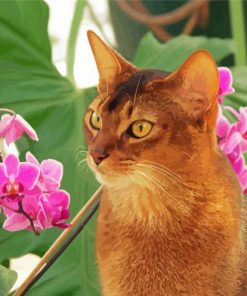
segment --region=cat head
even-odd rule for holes
[[[98,95],[89,106],[84,119],[84,127],[88,148],[88,162],[99,181],[112,187],[117,184],[135,181],[137,176],[148,175],[145,170],[153,170],[164,167],[170,170],[175,170],[188,160],[199,155],[204,150],[214,149],[215,137],[215,129],[217,113],[218,73],[216,64],[209,52],[202,50],[192,53],[187,59],[176,71],[171,73],[159,70],[140,69],[131,64],[106,44],[93,32],[89,31],[88,36],[99,73]]]

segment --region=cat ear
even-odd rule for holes
[[[119,75],[124,72],[135,68],[129,63],[121,56],[110,47],[98,36],[92,31],[88,31],[87,34],[90,45],[92,49],[95,60],[100,77],[99,81],[99,85],[100,91],[107,91],[116,81]]]
[[[204,118],[207,122],[210,127],[214,128],[216,123],[217,116],[218,110],[218,100],[217,96],[219,87],[219,80],[217,66],[212,55],[208,51],[204,50],[198,50],[189,56],[189,57],[175,73],[174,72],[175,79],[181,83],[180,87],[178,87],[180,93],[179,97],[183,99],[183,102],[181,102],[186,110],[193,118],[197,119]]]

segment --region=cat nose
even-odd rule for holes
[[[109,156],[109,154],[104,150],[106,149],[95,149],[90,151],[90,155],[91,155],[96,165],[99,165],[103,160]]]

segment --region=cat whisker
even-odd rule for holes
[[[86,151],[87,149],[87,147],[83,145],[79,146],[75,149],[75,152],[78,150],[82,149]]]
[[[136,173],[143,176],[147,179],[148,179],[152,182],[166,194],[170,196],[172,198],[173,198],[170,194],[165,188],[156,178],[149,176],[142,172],[138,171],[136,171]]]
[[[185,184],[183,185],[189,186],[185,183],[184,182],[182,178],[177,176],[175,173],[165,166],[161,164],[151,161],[147,160],[143,161],[149,163],[150,167],[151,166],[157,167],[156,168],[161,170],[168,175],[175,179],[179,182]]]
[[[80,155],[85,156],[87,155],[88,151],[86,150],[80,150],[75,153],[75,158],[78,162],[78,158],[80,158]]]
[[[143,73],[142,73],[138,81],[137,86],[135,92],[133,103],[133,110],[135,105],[135,104],[137,96],[138,89],[140,84],[140,82],[143,76]]]
[[[195,189],[190,187],[189,185],[182,181],[173,177],[176,177],[172,175],[168,175],[167,172],[157,167],[153,166],[148,166],[148,168],[157,172],[163,175],[170,180],[174,182],[178,185],[183,187],[183,189],[188,191],[189,192],[193,194],[198,193]]]
[[[80,168],[82,165],[87,164],[87,158],[85,158],[81,160],[78,164],[78,166],[77,164],[79,171],[80,169]]]

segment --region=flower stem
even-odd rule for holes
[[[23,214],[30,222],[31,228],[32,228],[34,233],[38,236],[40,235],[40,231],[35,227],[33,220],[25,211],[23,208],[22,202],[21,199],[18,203],[19,207],[19,213]]]
[[[23,296],[31,284],[36,279],[46,266],[50,264],[58,254],[58,252],[60,256],[59,250],[63,249],[64,245],[65,246],[69,244],[66,244],[72,242],[70,235],[71,235],[73,239],[73,233],[75,229],[80,226],[81,223],[85,218],[94,204],[98,203],[103,189],[102,185],[93,195],[78,213],[72,221],[71,224],[72,226],[63,231],[61,235],[57,239],[45,254],[37,265],[21,286],[18,288],[14,294],[14,296]],[[78,235],[77,231],[75,235]]]
[[[13,110],[6,108],[0,108],[0,112],[7,112],[13,114],[11,115],[16,115],[16,114]]]

